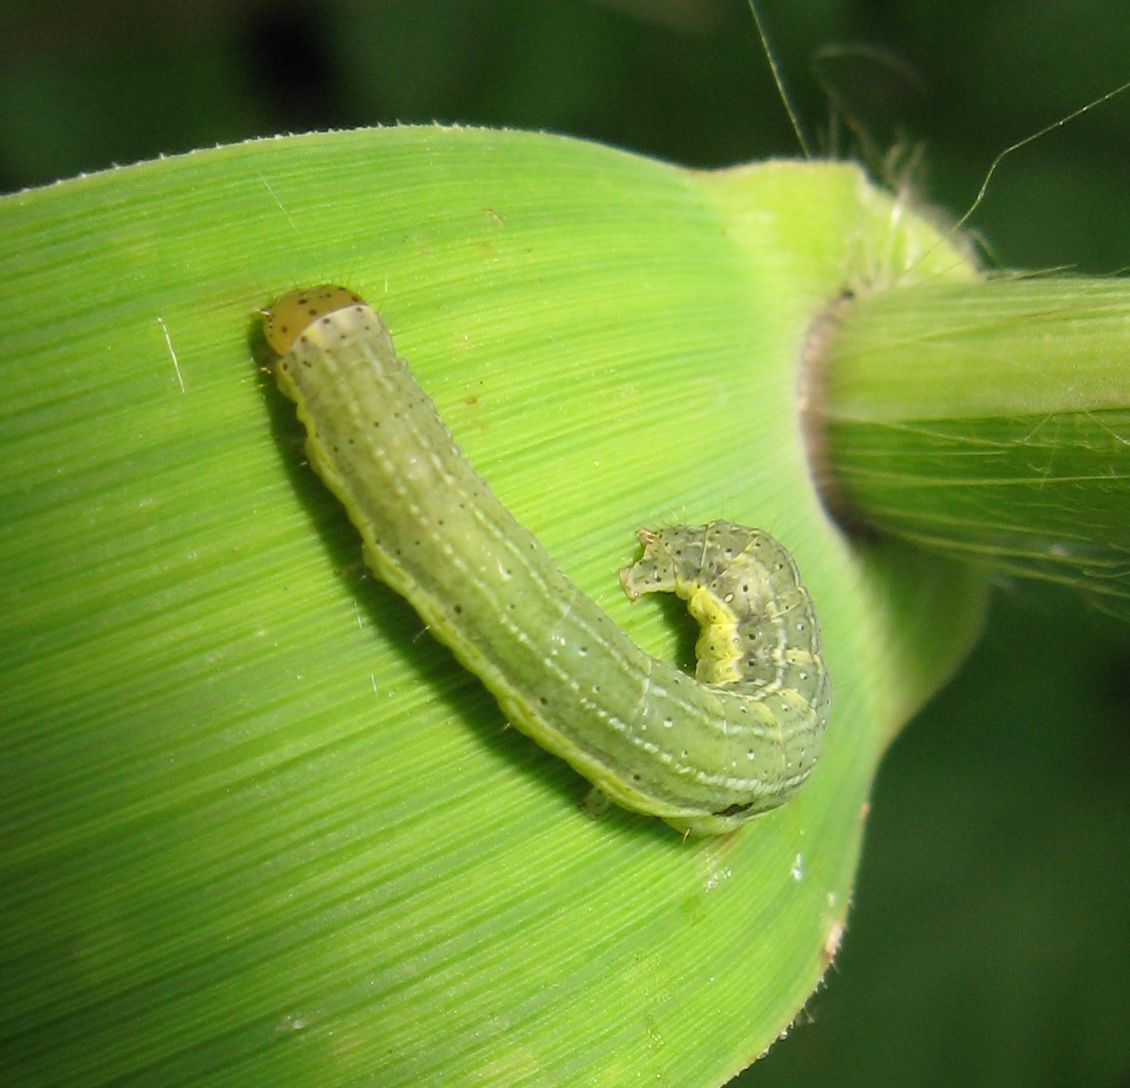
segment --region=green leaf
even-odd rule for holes
[[[3,709],[3,1065],[13,1084],[621,1085],[643,1079],[686,1086],[720,1084],[773,1042],[817,984],[843,932],[872,780],[883,748],[967,651],[982,621],[982,573],[887,541],[850,541],[827,517],[813,488],[797,404],[803,348],[813,321],[846,287],[914,272],[963,282],[973,275],[955,250],[848,165],[779,163],[706,174],[547,136],[429,128],[370,131],[257,142],[84,178],[0,201],[4,402],[0,405]],[[767,528],[795,554],[820,616],[835,702],[824,757],[798,798],[731,837],[683,841],[661,822],[613,810],[593,820],[579,809],[587,784],[514,730],[476,680],[428,638],[408,604],[365,576],[347,517],[302,463],[299,425],[264,373],[256,312],[287,288],[340,280],[375,304],[471,461],[570,575],[649,650],[687,660],[687,620],[623,597],[615,574],[635,553],[635,528],[724,517]]]

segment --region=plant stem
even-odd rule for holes
[[[909,286],[846,301],[816,336],[810,416],[827,504],[845,521],[865,525],[927,546],[981,558],[1018,574],[1084,586],[1110,603],[1125,605],[1130,589],[1130,281],[1057,277]]]

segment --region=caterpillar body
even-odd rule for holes
[[[311,465],[342,503],[362,538],[365,559],[376,575],[409,600],[428,626],[492,692],[513,725],[568,763],[615,803],[698,834],[721,834],[789,800],[811,772],[820,752],[831,692],[812,603],[788,551],[766,533],[719,520],[703,526],[638,531],[643,557],[620,575],[628,597],[671,591],[683,598],[701,627],[695,678],[645,653],[558,568],[533,535],[515,520],[465,458],[393,344],[382,319],[352,291],[329,285],[287,294],[264,314],[264,336],[278,358],[274,369],[281,391],[298,405]]]

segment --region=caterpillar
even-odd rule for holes
[[[684,599],[701,628],[694,677],[645,653],[559,569],[535,537],[515,520],[459,450],[430,400],[396,352],[385,322],[359,297],[343,287],[325,285],[285,295],[263,314],[263,335],[276,356],[275,373],[280,390],[297,405],[310,464],[339,500],[362,537],[364,558],[376,575],[409,601],[433,633],[490,690],[513,725],[578,771],[606,797],[627,809],[661,818],[684,832],[719,835],[787,802],[809,776],[820,752],[830,706],[830,691],[813,604],[789,552],[767,533],[722,521],[638,532],[643,557],[619,575],[628,598],[669,591]]]

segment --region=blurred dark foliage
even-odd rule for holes
[[[364,125],[441,122],[542,129],[586,137],[696,167],[801,153],[776,94],[744,0],[301,0],[190,0],[171,6],[137,0],[47,0],[36,4],[7,0],[0,46],[0,189],[9,191],[107,167],[261,135]],[[1121,83],[1130,75],[1130,6],[1123,0],[1071,0],[1047,6],[1025,0],[879,3],[874,0],[762,0],[763,18],[815,154],[863,158],[879,178],[902,182],[908,173],[925,200],[956,212],[968,206],[994,154]],[[975,223],[1002,265],[1115,273],[1127,263],[1130,199],[1125,181],[1125,151],[1130,125],[1130,94],[1053,133],[1004,164]]]

